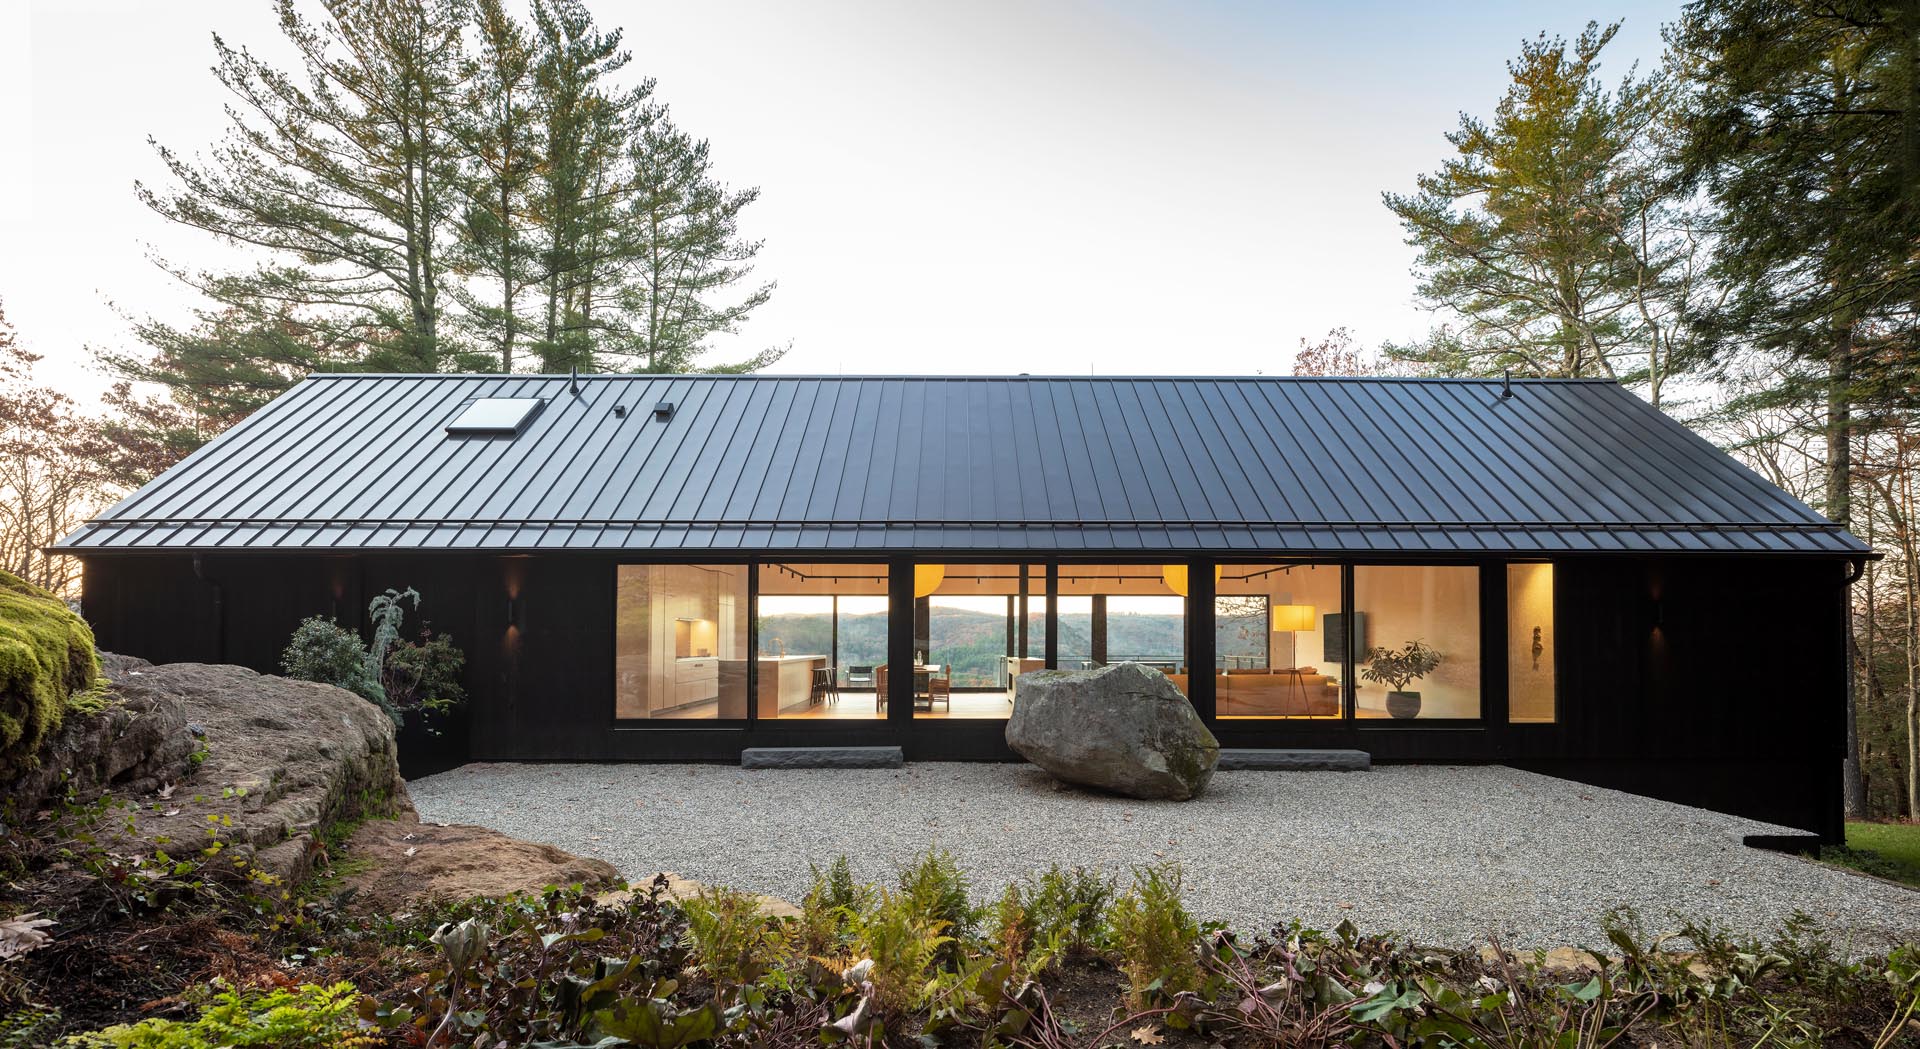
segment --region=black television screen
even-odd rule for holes
[[[1344,663],[1347,653],[1346,613],[1328,613],[1323,616],[1323,660],[1332,663]],[[1366,635],[1366,612],[1355,612],[1353,616],[1355,645],[1359,652],[1365,652],[1368,647]]]

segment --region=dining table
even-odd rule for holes
[[[945,665],[939,664],[915,664],[913,668],[913,703],[916,709],[932,709],[931,680],[943,672]],[[876,711],[883,709],[886,701],[884,690],[876,690]]]

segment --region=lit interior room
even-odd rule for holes
[[[1217,566],[1215,613],[1216,661],[1220,674],[1216,684],[1216,711],[1219,718],[1270,719],[1339,719],[1342,712],[1342,670],[1348,633],[1341,601],[1341,568],[1337,565],[1291,564],[1225,564]]]

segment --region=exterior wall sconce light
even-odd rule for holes
[[[519,596],[508,596],[506,603],[506,621],[508,626],[518,626],[519,624],[523,601]]]

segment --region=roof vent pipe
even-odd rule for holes
[[[1503,386],[1501,396],[1502,399],[1510,398],[1512,394],[1511,384],[1512,374],[1512,368],[1506,368],[1503,373]]]
[[[570,366],[569,381],[570,391],[574,396],[578,396],[580,392],[578,380],[577,366]]]

